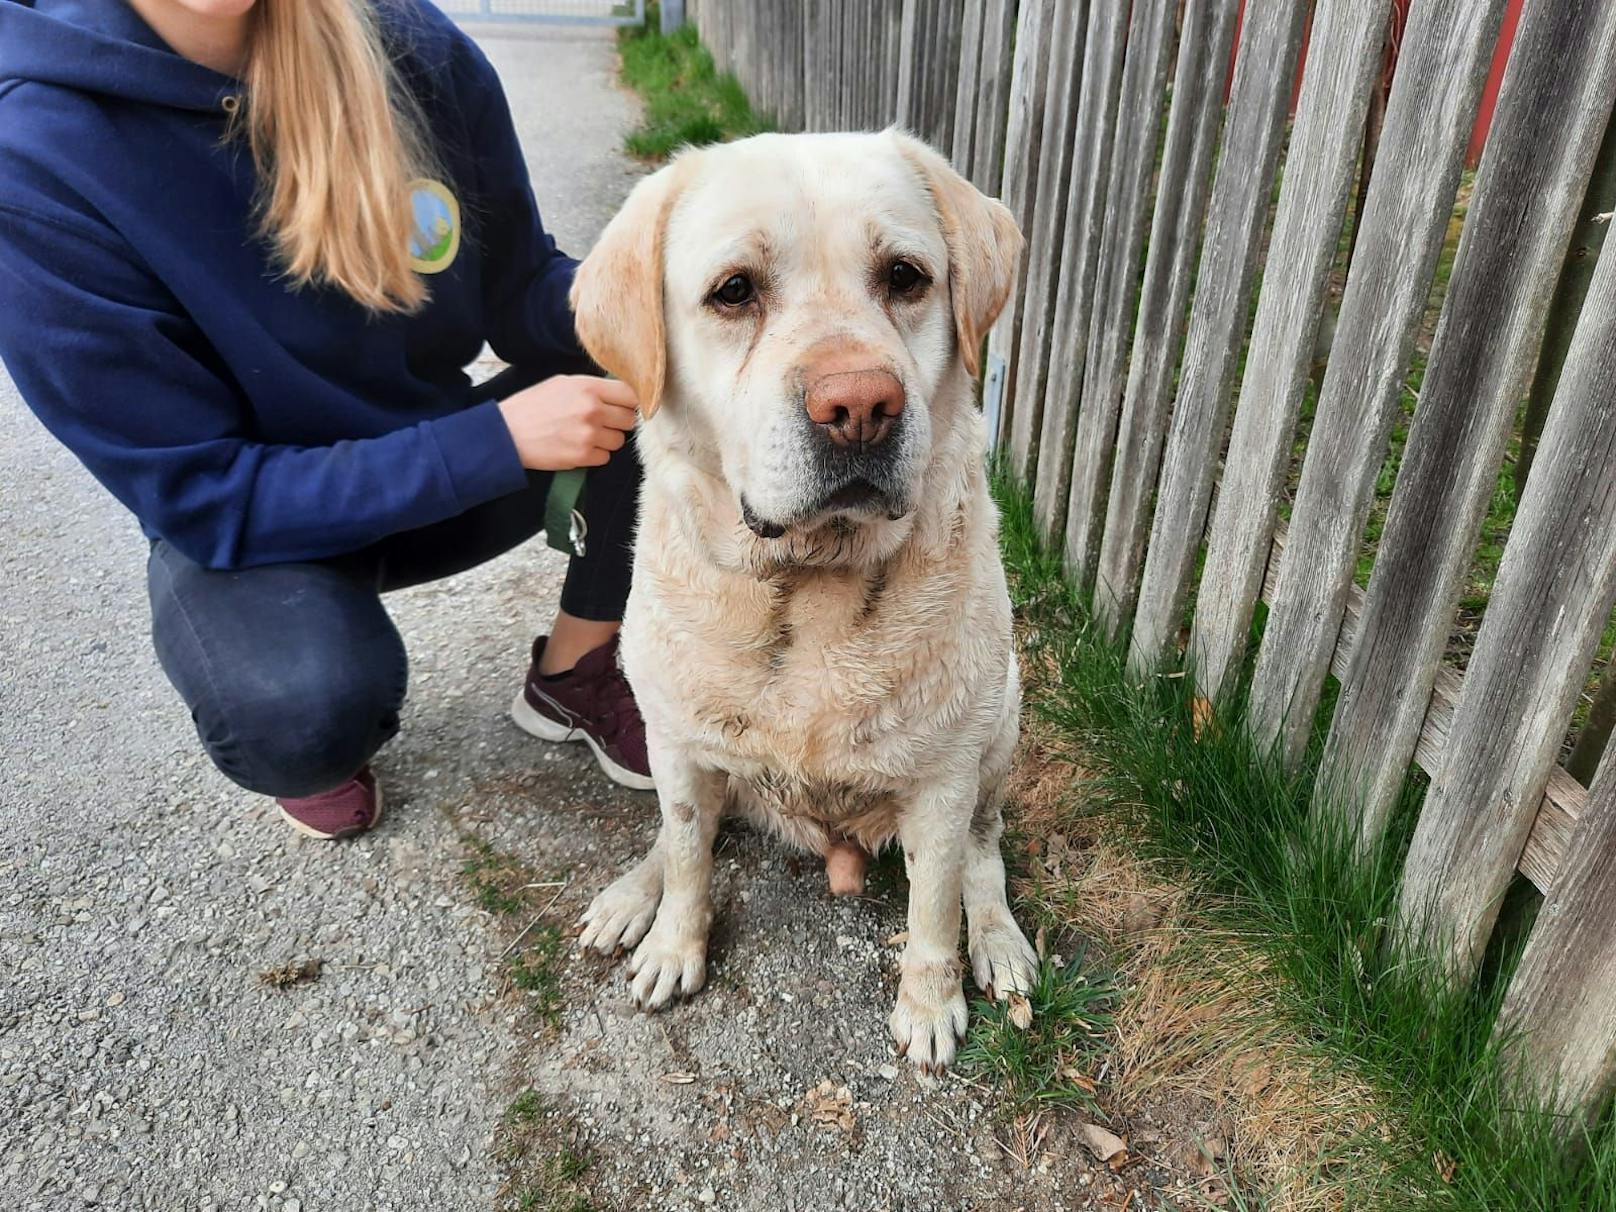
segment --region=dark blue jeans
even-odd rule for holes
[[[148,568],[154,646],[163,669],[189,708],[207,754],[225,775],[249,790],[278,797],[301,797],[333,788],[354,775],[396,732],[407,687],[408,661],[402,638],[381,601],[381,593],[455,575],[507,551],[541,532],[550,476],[532,472],[527,489],[436,525],[394,535],[371,548],[338,559],[225,571],[207,570],[160,540],[152,545]],[[619,620],[627,599],[640,469],[632,441],[605,466],[591,470],[579,506],[589,525],[585,556],[571,559],[561,598],[562,609],[585,620]]]

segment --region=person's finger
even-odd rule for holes
[[[584,453],[579,462],[579,466],[588,467],[604,466],[609,460],[610,452],[599,447],[594,447]]]
[[[609,452],[621,449],[626,442],[626,434],[621,430],[610,428],[604,428],[598,432],[594,440],[596,446]]]
[[[592,411],[592,417],[599,425],[620,431],[628,431],[634,428],[637,417],[636,409],[598,400],[596,406]]]
[[[637,397],[632,387],[619,380],[601,378],[595,380],[597,397],[602,401],[635,410],[638,403]]]

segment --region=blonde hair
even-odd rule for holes
[[[411,264],[409,245],[416,233],[408,183],[433,174],[434,161],[418,103],[402,84],[383,44],[370,0],[258,0],[245,69],[245,126],[260,178],[258,229],[272,244],[286,276],[295,287],[329,284],[376,313],[408,313],[425,303],[428,291]]]

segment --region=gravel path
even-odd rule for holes
[[[377,763],[391,811],[374,835],[338,846],[304,840],[211,769],[148,647],[142,542],[134,524],[38,426],[0,373],[0,1034],[0,1211],[57,1212],[80,1208],[299,1212],[616,1211],[620,1209],[1058,1209],[1185,1206],[1132,1186],[1177,1181],[1162,1173],[1115,1176],[1077,1146],[1070,1119],[1011,1125],[985,1090],[958,1077],[925,1086],[894,1056],[886,1033],[905,895],[901,878],[876,878],[869,898],[831,902],[820,869],[745,831],[721,838],[709,988],[688,1004],[651,1018],[631,1011],[619,965],[572,954],[565,933],[590,896],[640,853],[654,829],[655,802],[607,783],[579,748],[546,747],[519,734],[504,716],[531,638],[555,610],[561,560],[537,543],[468,575],[390,598],[413,657],[412,694],[402,733]],[[541,203],[564,248],[583,251],[639,174],[617,151],[635,104],[612,84],[613,50],[606,34],[528,30],[479,33],[509,89]],[[276,987],[261,977],[318,960],[318,978]]]
[[[450,584],[413,591],[391,600],[414,659],[413,692],[402,735],[379,766],[392,791],[387,825],[372,837],[337,847],[296,837],[267,807],[214,773],[149,649],[143,543],[133,522],[29,415],[0,371],[0,848],[0,1207],[10,1212],[85,1207],[176,1209],[488,1209],[499,1180],[487,1143],[509,1096],[503,1086],[515,1041],[491,971],[486,915],[470,903],[459,878],[458,843],[444,811],[466,802],[473,779],[550,762],[575,779],[586,774],[581,754],[549,754],[510,727],[502,712],[525,666],[525,646],[556,606],[558,559],[538,544]],[[482,37],[511,94],[541,205],[564,248],[585,250],[635,175],[617,151],[634,103],[611,83],[614,53],[608,34],[514,32]],[[261,970],[312,957],[324,962],[320,980],[285,990],[261,984]]]

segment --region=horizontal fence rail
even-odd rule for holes
[[[1616,259],[1577,267],[1616,196],[1616,3],[1572,0],[1524,6],[1474,180],[1463,175],[1490,68],[1500,50],[1506,0],[1418,0],[1401,28],[1392,0],[1168,0],[691,0],[702,39],[783,129],[874,129],[898,122],[935,144],[978,186],[1003,198],[1029,239],[1017,288],[987,338],[981,400],[1002,466],[1032,494],[1038,524],[1142,679],[1183,663],[1210,711],[1236,705],[1260,750],[1294,768],[1322,732],[1313,813],[1345,825],[1367,852],[1382,839],[1412,767],[1430,776],[1404,868],[1396,931],[1436,959],[1448,980],[1472,980],[1510,882],[1521,875],[1545,895],[1496,1028],[1516,1040],[1520,1088],[1554,1098],[1572,1122],[1597,1115],[1616,1083],[1616,757],[1593,773],[1616,702],[1608,685],[1584,728],[1575,715],[1596,666],[1608,660],[1616,595]],[[1515,510],[1491,581],[1456,647],[1461,596],[1520,416],[1531,468],[1515,466]],[[1581,781],[1560,763],[1574,738]]]

